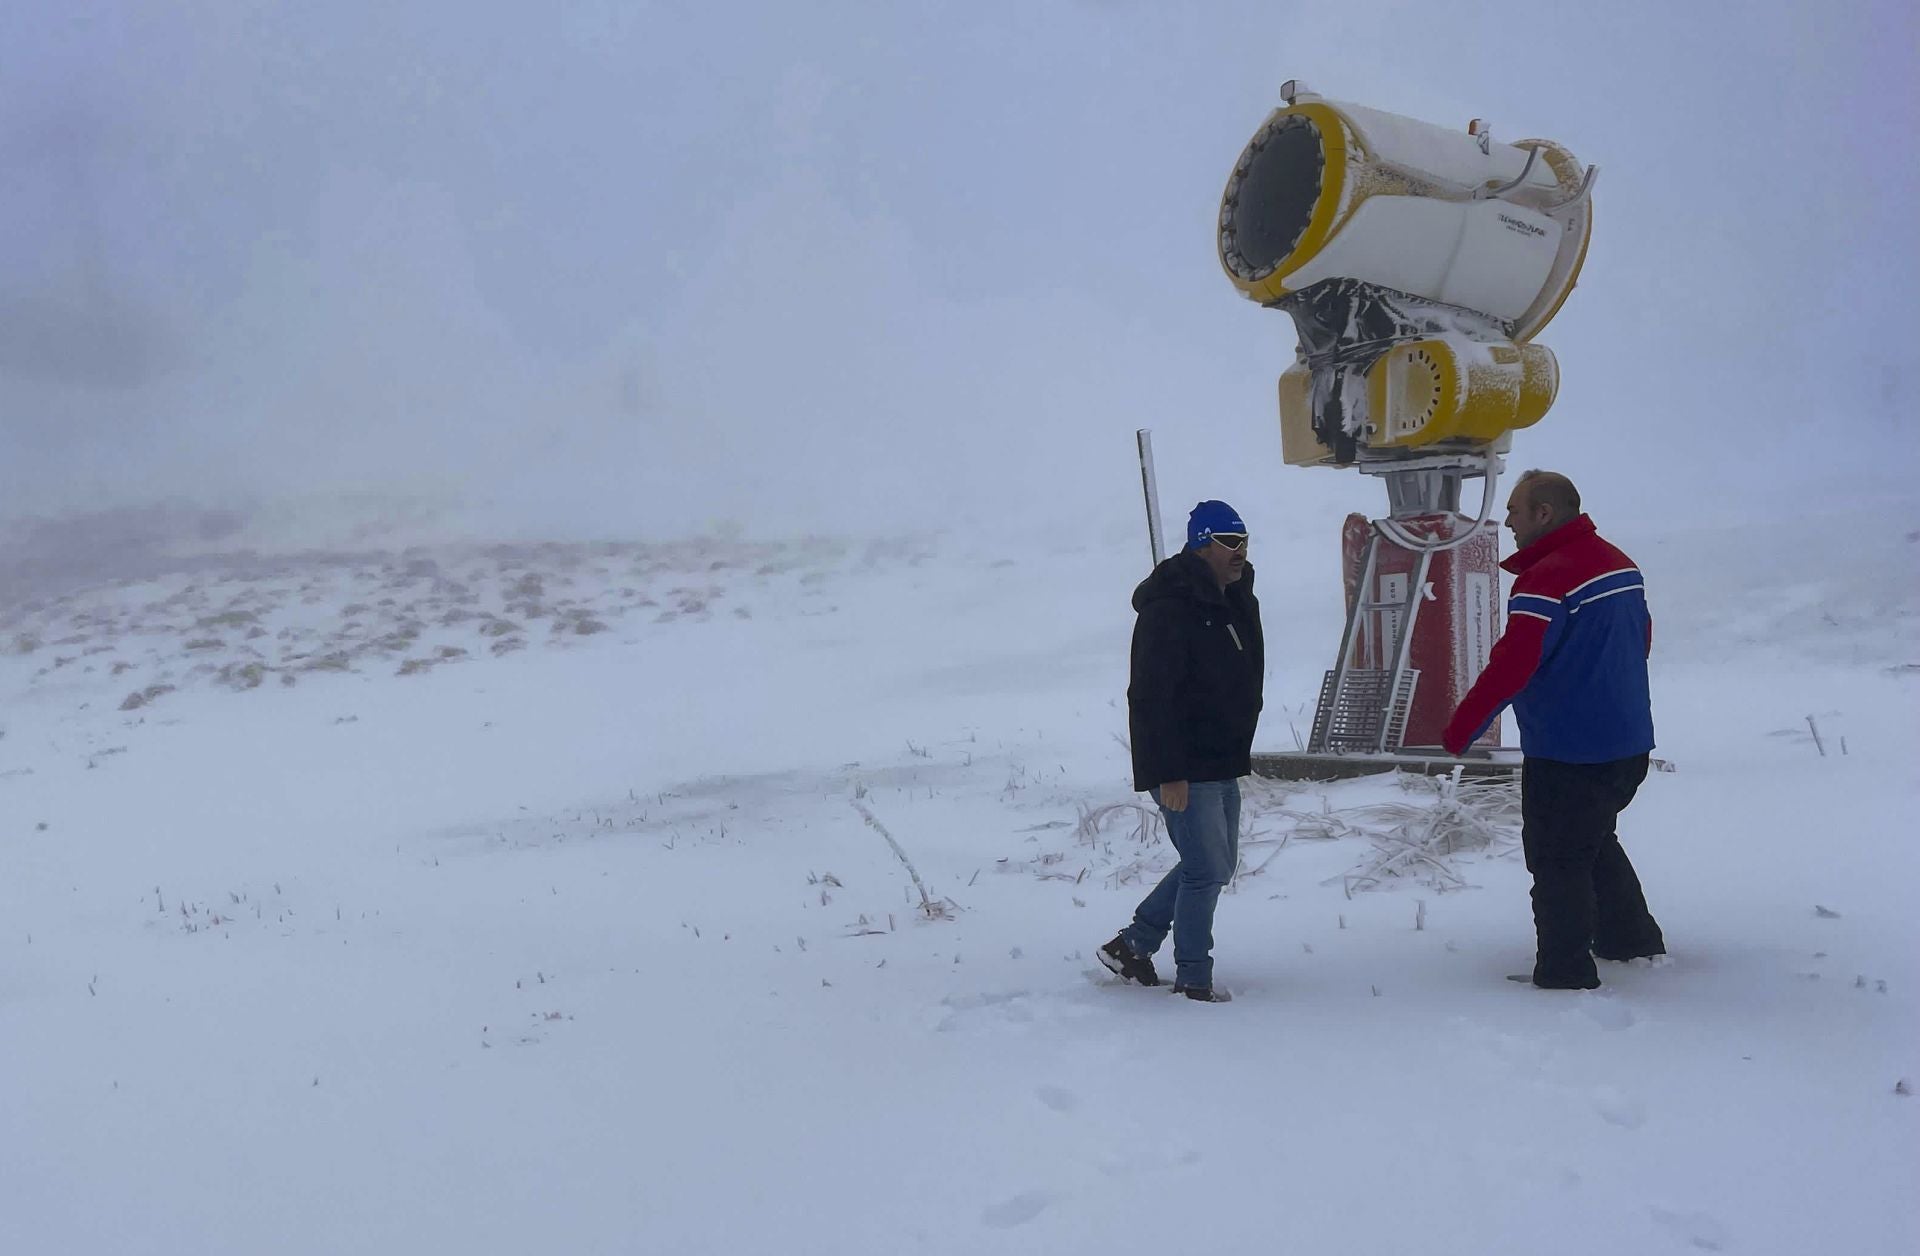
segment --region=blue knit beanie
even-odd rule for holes
[[[1223,501],[1208,500],[1197,504],[1190,514],[1187,529],[1187,549],[1193,549],[1208,542],[1215,532],[1246,535],[1247,529],[1237,512]]]

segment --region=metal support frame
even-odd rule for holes
[[[1344,626],[1340,648],[1334,671],[1334,692],[1337,697],[1352,666],[1353,652],[1363,615],[1369,612],[1368,603],[1376,566],[1380,537],[1375,530],[1370,536],[1357,589]],[[1316,717],[1315,738],[1319,740],[1321,719]],[[1326,745],[1310,743],[1310,750],[1326,750]]]
[[[1347,616],[1336,666],[1326,673],[1309,740],[1309,752],[1320,753],[1361,750],[1379,752],[1399,749],[1420,674],[1407,666],[1413,630],[1431,561],[1431,551],[1420,550],[1404,601],[1373,601],[1372,590],[1381,546],[1393,543],[1374,522],[1369,539],[1359,582]],[[1399,622],[1393,635],[1391,665],[1385,668],[1358,668],[1354,662],[1355,646],[1365,629],[1366,617],[1384,611],[1399,611]]]
[[[1405,720],[1412,701],[1412,684],[1406,685],[1405,706],[1400,706],[1400,692],[1403,677],[1407,676],[1409,653],[1419,606],[1423,600],[1433,551],[1425,548],[1419,551],[1416,566],[1408,587],[1406,600],[1403,605],[1390,673],[1390,683],[1387,697],[1390,704],[1380,721],[1376,750],[1398,749],[1404,734]],[[1380,543],[1380,536],[1376,532],[1373,544]]]
[[[1313,754],[1365,751],[1388,753],[1400,750],[1420,673],[1409,666],[1412,642],[1434,555],[1453,548],[1486,528],[1501,460],[1492,451],[1479,458],[1422,460],[1421,464],[1384,467],[1375,472],[1387,481],[1390,517],[1370,521],[1370,533],[1359,581],[1347,615],[1335,667],[1326,673],[1307,748]],[[1476,474],[1485,477],[1480,515],[1451,539],[1422,538],[1409,533],[1400,520],[1440,514],[1458,515],[1463,480]],[[1380,548],[1388,543],[1416,555],[1404,600],[1391,602],[1373,600]],[[1354,661],[1356,643],[1367,630],[1365,617],[1384,611],[1399,611],[1386,668],[1356,668]]]

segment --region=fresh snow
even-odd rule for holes
[[[1906,1253],[1920,1249],[1912,1190],[1920,1154],[1920,988],[1914,510],[1796,525],[1770,572],[1754,562],[1755,531],[1606,530],[1641,559],[1656,617],[1655,693],[1663,759],[1621,829],[1675,954],[1666,967],[1604,966],[1601,992],[1542,993],[1502,979],[1531,963],[1527,881],[1509,835],[1449,860],[1464,890],[1427,875],[1353,888],[1375,850],[1350,824],[1370,805],[1430,802],[1426,784],[1249,785],[1244,869],[1218,910],[1218,974],[1236,1001],[1211,1007],[1112,982],[1093,958],[1170,855],[1130,805],[1124,693],[1130,593],[1143,546],[1064,534],[995,553],[963,540],[516,546],[199,560],[0,611],[0,1253],[676,1252],[1593,1252]],[[1326,533],[1255,550],[1272,663],[1261,746],[1290,749],[1338,634]],[[908,870],[862,808],[898,843],[934,901],[925,912]]]

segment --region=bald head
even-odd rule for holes
[[[1523,548],[1579,516],[1581,512],[1580,494],[1569,478],[1559,473],[1537,469],[1525,472],[1516,482],[1509,499],[1506,526],[1513,532],[1516,545]]]
[[[1536,469],[1524,472],[1516,486],[1525,489],[1530,503],[1548,506],[1553,510],[1556,522],[1566,522],[1581,514],[1581,502],[1579,492],[1569,478],[1557,472]]]

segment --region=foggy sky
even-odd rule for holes
[[[1770,500],[1821,499],[1913,475],[1920,396],[1916,53],[1920,32],[1911,4],[1469,5],[1046,3],[743,5],[713,3],[47,4],[10,0],[0,62],[0,518],[186,497],[216,505],[345,492],[402,492],[477,506],[501,534],[686,533],[728,520],[758,535],[972,526],[1122,529],[1138,516],[1132,429],[1154,427],[1170,523],[1198,496],[1227,496],[1254,522],[1335,528],[1338,509],[1381,511],[1385,495],[1358,474],[1282,466],[1273,386],[1295,343],[1289,319],[1242,301],[1219,271],[1212,224],[1231,163],[1291,76],[1330,96],[1454,126],[1484,116],[1502,139],[1546,135],[1600,166],[1594,242],[1579,289],[1540,339],[1560,356],[1563,393],[1544,423],[1518,436],[1512,463],[1572,473],[1596,512],[1715,514]]]

